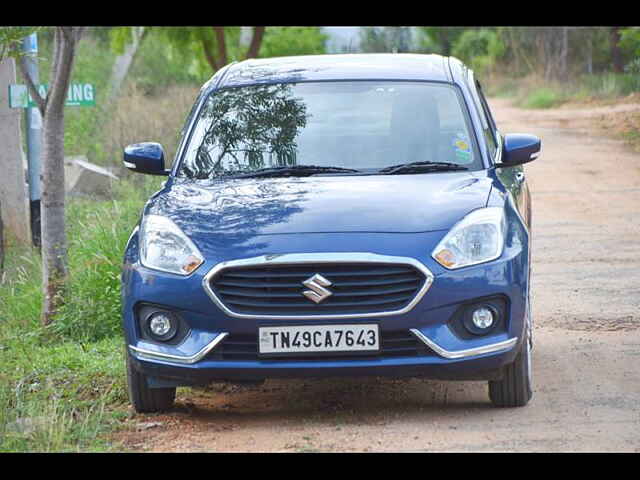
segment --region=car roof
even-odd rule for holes
[[[209,81],[207,86],[220,88],[233,87],[261,83],[271,83],[334,80],[414,80],[444,82],[450,83],[453,81],[449,70],[448,57],[432,54],[427,55],[417,54],[340,54],[338,55],[323,55],[280,57],[263,59],[251,59],[232,64],[211,79],[219,77],[219,82]]]

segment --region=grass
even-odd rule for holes
[[[561,104],[566,99],[561,92],[547,88],[540,88],[532,91],[521,101],[520,100],[519,105],[525,108],[540,109],[547,109]]]
[[[133,143],[144,141],[154,141],[162,144],[165,151],[165,157],[169,164],[175,153],[179,138],[178,134],[183,126],[187,115],[197,97],[198,91],[197,87],[185,85],[176,85],[166,88],[163,92],[147,93],[133,82],[122,89],[120,97],[102,126],[104,133],[102,140],[103,155],[102,164],[109,166],[120,164],[123,146]]]
[[[119,426],[122,419],[128,416],[124,367],[124,350],[120,324],[120,304],[119,277],[123,251],[128,237],[146,199],[159,185],[158,179],[150,178],[141,187],[133,188],[127,182],[119,186],[115,201],[72,200],[67,211],[69,246],[69,278],[65,305],[55,323],[45,328],[40,325],[41,271],[38,252],[34,249],[16,245],[8,246],[5,280],[0,286],[0,426],[0,451],[109,451],[120,447],[108,442],[106,434]]]
[[[101,435],[117,427],[119,418],[124,417],[126,410],[114,408],[126,402],[122,370],[122,340],[116,337],[91,344],[63,341],[58,345],[38,345],[32,337],[22,341],[9,341],[1,357],[3,366],[9,371],[4,376],[0,393],[0,452],[17,451],[43,452],[82,451],[108,451],[114,447]],[[11,360],[16,351],[22,353]]]
[[[640,152],[640,129],[629,127],[629,129],[622,132],[621,137],[628,143],[633,147],[636,152]]]
[[[501,77],[495,76],[488,81],[485,86],[489,95],[499,97],[512,98],[517,106],[524,108],[543,109],[555,107],[567,102],[578,102],[598,100],[613,100],[640,92],[640,75],[628,73],[619,74],[609,73],[577,75],[567,83],[555,82],[547,82],[537,76],[532,76],[515,79],[511,77]]]
[[[121,180],[112,201],[72,198],[67,204],[67,233],[69,252],[69,275],[64,306],[53,324],[45,328],[40,325],[41,291],[41,269],[39,251],[7,241],[4,276],[0,280],[0,452],[109,451],[122,447],[110,443],[108,434],[119,427],[129,415],[124,366],[124,350],[120,322],[120,273],[124,246],[146,200],[159,186],[161,179],[120,172]],[[120,164],[122,148],[127,144],[146,140],[163,142],[169,164],[177,142],[177,134],[199,89],[187,85],[156,88],[151,92],[135,87],[136,76],[124,87],[116,104],[107,108],[102,104],[115,55],[105,42],[88,35],[81,40],[72,77],[72,82],[87,82],[96,85],[96,107],[65,109],[65,155],[88,155],[89,161],[107,166]],[[145,70],[155,75],[169,75],[156,65],[159,60],[141,56],[134,67],[141,71],[150,60],[155,68]],[[50,46],[42,35],[40,72],[48,72]]]

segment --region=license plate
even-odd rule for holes
[[[379,351],[379,330],[377,324],[356,324],[350,325],[300,326],[275,326],[259,328],[259,354],[315,353],[352,352],[372,352]]]

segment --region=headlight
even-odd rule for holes
[[[432,257],[447,269],[454,269],[486,262],[496,259],[502,254],[506,227],[503,209],[499,207],[488,207],[473,211],[456,224],[439,243],[432,253]]]
[[[204,261],[202,255],[190,239],[168,218],[156,215],[148,215],[143,218],[141,229],[140,258],[143,265],[149,268],[181,275],[188,275],[199,267]]]

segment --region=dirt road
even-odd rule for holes
[[[269,381],[258,387],[219,385],[206,390],[179,390],[176,411],[166,415],[137,415],[131,423],[132,430],[118,436],[128,448],[151,451],[621,451],[640,452],[640,222],[640,155],[595,127],[598,118],[616,111],[616,106],[581,109],[564,108],[545,111],[528,111],[511,108],[506,100],[491,101],[501,132],[528,132],[543,138],[543,155],[525,169],[533,192],[533,282],[535,330],[534,371],[534,396],[527,408],[500,410],[489,405],[486,382],[438,382],[423,380],[353,379],[313,381]],[[640,109],[638,104],[621,108]]]

